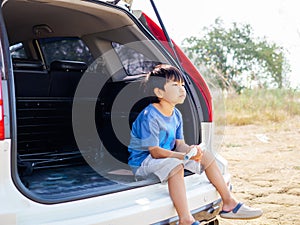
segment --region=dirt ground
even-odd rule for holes
[[[264,212],[263,216],[257,219],[245,221],[229,220],[220,219],[220,225],[276,225],[280,224],[296,225],[300,225],[300,117],[296,117],[291,120],[281,123],[264,125],[226,126],[223,144],[220,154],[228,160],[229,164],[229,171],[232,177],[233,191],[234,195],[240,200],[251,206],[262,208]]]

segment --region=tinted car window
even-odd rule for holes
[[[87,65],[91,64],[93,62],[93,58],[88,48],[83,41],[78,38],[47,38],[43,39],[40,39],[39,42],[45,58],[46,64],[49,65],[52,61],[59,60],[64,60],[79,61],[87,63]]]
[[[12,58],[20,58],[25,59],[29,57],[27,55],[25,49],[23,45],[23,43],[18,43],[16,44],[15,44],[9,47],[10,53]]]
[[[153,61],[148,58],[143,54],[127,46],[115,42],[111,42],[114,49],[119,57],[122,64],[128,76],[129,75],[135,75],[144,74],[150,72],[157,65],[161,63],[154,61]]]

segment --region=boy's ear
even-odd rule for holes
[[[155,95],[157,96],[155,97],[162,98],[163,96],[163,90],[162,90],[158,88],[154,88],[154,90],[153,90]]]

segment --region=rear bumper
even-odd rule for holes
[[[203,222],[200,224],[206,224],[216,219],[216,217],[219,213],[221,208],[221,203],[222,203],[221,199],[218,199],[218,200],[210,204],[204,206],[198,209],[192,210],[191,212],[196,220]],[[176,225],[178,221],[178,217],[177,216],[164,221],[162,221],[151,225],[166,225],[164,224]]]
[[[87,224],[100,225],[115,224],[113,225],[124,224],[156,224],[162,221],[176,221],[176,213],[168,193],[167,185],[157,184],[102,196],[89,198],[82,200],[56,204],[48,205],[35,202],[25,197],[14,187],[13,183],[9,182],[11,184],[6,183],[5,194],[1,196],[0,211],[0,221],[9,221],[8,224],[29,225],[41,224],[54,225],[82,225]],[[216,214],[216,211],[210,213],[212,206],[216,206],[219,201],[219,196],[215,189],[207,180],[204,174],[202,175],[191,175],[186,178],[187,195],[190,207],[197,219],[206,220],[213,218]],[[5,185],[5,183],[0,183],[0,186]]]
[[[176,221],[176,212],[169,197],[167,185],[160,184],[156,184],[145,187],[130,190],[99,197],[66,203],[59,204],[55,206],[49,206],[41,205],[35,210],[25,209],[17,217],[21,224],[46,224],[57,225],[76,224],[80,225],[87,224],[103,225],[112,224],[162,224],[167,221],[169,222]],[[186,178],[187,195],[189,203],[191,209],[199,220],[209,220],[216,216],[217,210],[211,213],[208,211],[219,202],[220,204],[219,196],[214,187],[209,183],[204,175],[192,175]]]

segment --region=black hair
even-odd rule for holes
[[[182,74],[179,69],[173,66],[165,64],[160,64],[155,67],[150,73],[148,73],[143,82],[145,93],[152,96],[156,94],[154,94],[154,89],[157,88],[164,90],[164,88],[165,84],[169,81],[184,82],[184,79]],[[156,103],[160,100],[156,99]]]

